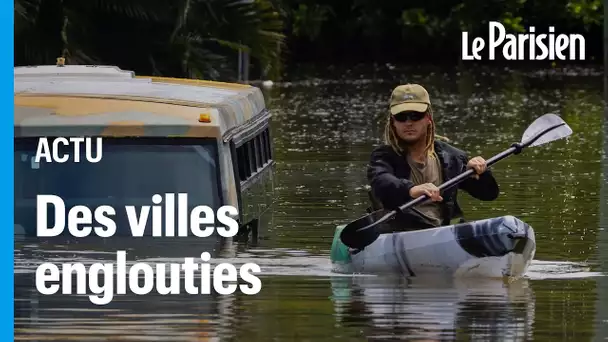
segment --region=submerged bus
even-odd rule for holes
[[[193,206],[204,205],[217,209],[226,204],[238,209],[239,237],[259,239],[269,225],[274,197],[273,172],[274,166],[272,141],[269,127],[270,117],[261,90],[248,85],[196,80],[138,76],[114,66],[58,65],[14,67],[15,197],[15,235],[36,236],[36,198],[40,193],[61,196],[67,209],[77,205],[87,206],[93,211],[96,206],[112,205],[116,210],[117,235],[130,235],[124,205],[153,205],[152,198],[154,194],[188,193],[188,216]],[[35,157],[41,136],[51,143],[59,137],[101,137],[103,141],[103,158],[95,163],[70,158],[67,162],[37,162]],[[149,214],[145,235],[152,235],[152,213]],[[74,146],[56,145],[64,152],[73,156]],[[47,222],[55,222],[54,211],[49,209]],[[173,211],[175,218],[179,217],[181,208]],[[163,226],[168,212],[163,208]],[[84,156],[84,144],[80,144],[80,153]],[[175,232],[179,223],[172,223]]]

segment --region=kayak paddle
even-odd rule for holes
[[[513,154],[518,154],[526,147],[538,146],[544,144],[567,137],[572,133],[572,129],[558,116],[554,114],[545,114],[537,119],[527,128],[522,137],[521,142],[513,143],[510,148],[494,156],[486,161],[487,167]],[[379,237],[380,233],[374,228],[378,225],[387,221],[392,218],[397,214],[397,209],[386,214],[379,219],[375,219],[383,210],[379,210],[362,217],[346,225],[340,236],[341,241],[347,246],[352,248],[361,249],[371,244]],[[439,186],[440,191],[450,188],[460,183],[475,173],[473,169],[468,170]],[[399,207],[398,210],[402,212],[407,209],[429,199],[428,195],[423,195]]]

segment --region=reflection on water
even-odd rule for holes
[[[257,296],[249,297],[239,293],[223,296],[216,293],[198,296],[182,295],[116,295],[107,306],[93,306],[86,295],[65,295],[60,293],[49,297],[38,294],[34,287],[34,270],[42,260],[59,264],[63,262],[80,262],[87,266],[95,262],[113,262],[115,253],[71,250],[59,251],[58,244],[38,244],[31,241],[22,248],[20,261],[24,261],[23,255],[36,253],[36,261],[20,262],[15,277],[15,316],[17,335],[35,340],[43,340],[51,336],[79,341],[94,340],[138,340],[211,341],[215,339],[239,341],[243,339],[261,341],[277,338],[289,339],[296,335],[318,340],[342,339],[351,340],[364,336],[368,340],[404,337],[431,340],[458,338],[481,340],[508,337],[512,340],[524,340],[532,336],[544,336],[561,324],[560,319],[545,321],[547,314],[560,315],[565,321],[571,313],[580,312],[580,320],[593,320],[594,313],[585,307],[596,298],[588,291],[600,274],[584,263],[533,261],[527,278],[509,282],[474,279],[455,279],[436,277],[403,279],[361,275],[353,276],[333,274],[326,254],[316,255],[307,250],[283,248],[264,249],[257,248],[239,252],[240,248],[225,244],[215,252],[210,264],[230,263],[237,266],[252,261],[261,266],[263,289]],[[166,257],[148,258],[149,249],[135,244],[129,250],[142,257],[129,260],[129,266],[136,262],[182,262],[184,258]],[[155,247],[161,251],[196,249],[192,245],[166,244],[157,243]],[[576,336],[589,336],[580,325],[565,328],[564,333],[578,332]],[[562,306],[552,308],[565,300],[569,304],[566,312]],[[184,294],[183,276],[180,287]]]
[[[214,294],[195,297],[186,295],[161,296],[152,294],[140,297],[130,294],[115,297],[111,304],[104,306],[93,306],[85,295],[64,295],[60,293],[48,297],[38,294],[35,288],[28,288],[34,278],[19,274],[16,278],[15,325],[16,339],[45,340],[50,337],[54,339],[79,341],[94,340],[140,340],[156,341],[160,340],[183,341],[205,341],[204,337],[212,337],[222,330],[222,326],[218,324],[225,315],[231,315],[232,297]]]
[[[272,135],[275,143],[277,200],[268,240],[261,240],[257,246],[207,239],[168,241],[130,240],[95,241],[19,240],[15,242],[16,340],[108,340],[203,341],[208,340],[261,341],[282,340],[347,341],[419,337],[428,340],[463,340],[526,339],[590,341],[605,334],[606,305],[608,286],[598,253],[607,250],[608,237],[598,226],[601,215],[606,230],[606,185],[601,176],[602,125],[601,78],[591,73],[581,76],[538,72],[530,75],[507,71],[474,73],[395,69],[391,71],[347,71],[332,80],[294,81],[266,91],[266,97],[273,112]],[[469,220],[511,214],[534,226],[538,251],[526,279],[513,283],[461,283],[446,279],[391,280],[368,276],[354,277],[331,274],[328,255],[335,226],[363,215],[367,206],[365,168],[370,150],[381,141],[386,102],[394,84],[414,81],[427,85],[434,103],[438,130],[465,151],[487,157],[500,152],[519,139],[530,122],[547,112],[559,113],[575,132],[569,139],[534,148],[502,161],[493,168],[502,190],[496,202],[478,202],[463,193],[459,198]],[[118,295],[107,307],[92,306],[87,296],[38,295],[33,284],[33,271],[42,261],[90,263],[116,259],[116,249],[126,250],[130,262],[182,261],[184,257],[198,257],[203,251],[212,252],[211,264],[256,262],[262,269],[263,290],[257,295],[141,295]]]
[[[355,278],[335,278],[331,280],[336,319],[341,326],[364,326],[365,336],[372,340],[383,338],[402,338],[434,340],[457,337],[469,340],[485,340],[501,337],[511,340],[524,340],[532,337],[535,301],[534,292],[525,279],[507,283],[500,281],[456,280],[436,278],[411,280],[369,277],[357,277]]]

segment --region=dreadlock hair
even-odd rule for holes
[[[396,133],[395,128],[393,124],[393,116],[389,111],[385,127],[384,135],[384,139],[386,144],[390,145],[397,154],[402,155],[406,148]],[[435,134],[435,125],[434,120],[431,119],[430,125],[427,128],[425,151],[426,151],[428,156],[435,156],[434,143],[436,138],[447,140],[446,138],[439,136]],[[425,114],[431,116],[432,119],[433,113],[431,107],[429,106]]]

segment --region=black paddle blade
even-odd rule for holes
[[[377,210],[354,221],[346,225],[340,234],[340,238],[343,243],[350,248],[361,249],[367,246],[376,240],[380,236],[379,229],[362,229],[376,222],[389,212],[382,210]]]

